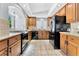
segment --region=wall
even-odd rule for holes
[[[71,23],[71,32],[75,33],[78,32],[79,32],[79,22],[74,22],[76,23]]]
[[[0,17],[3,18],[8,19],[8,4],[6,3],[0,3]]]
[[[0,35],[1,37],[9,34],[9,30],[8,17],[8,4],[4,3],[0,3]]]
[[[37,18],[36,21],[36,25],[37,29],[44,30],[46,30],[48,26],[47,25],[47,18]]]
[[[27,30],[27,29],[26,22],[27,24],[26,19],[28,17],[25,17],[22,10],[20,10],[22,9],[14,6],[9,6],[9,16],[11,16],[11,23],[12,21],[11,25],[12,23],[11,31],[23,31]],[[11,12],[12,11],[14,12]],[[13,15],[13,13],[14,13],[14,14]]]

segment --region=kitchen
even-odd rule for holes
[[[41,56],[46,56],[46,55],[48,56],[45,52],[49,53],[49,57],[50,56],[56,55],[55,56],[58,54],[60,57],[60,55],[64,56],[62,55],[71,56],[79,56],[79,39],[78,41],[79,37],[79,19],[78,15],[79,11],[78,12],[79,8],[79,3],[4,3],[0,4],[0,10],[1,8],[0,13],[0,56],[29,56],[27,55],[31,56],[28,54],[31,54],[29,51],[26,55],[25,51],[26,53],[28,49],[32,51],[31,49],[33,48],[29,48],[30,45],[35,44],[36,47],[35,48],[33,47],[34,49],[38,47],[40,49],[40,52],[36,54],[36,56],[40,55]],[[41,50],[45,50],[44,49],[46,50],[47,48],[47,51],[44,52],[44,51],[41,52]],[[45,46],[40,47],[40,45],[43,45],[43,43]],[[34,57],[35,51],[34,54],[32,54]],[[47,7],[47,8],[44,7],[48,6]],[[49,47],[50,45],[51,47],[51,48]],[[44,43],[42,42],[44,41]],[[37,50],[36,52],[38,52]],[[35,42],[32,42],[33,41]],[[49,51],[50,49],[50,52]]]

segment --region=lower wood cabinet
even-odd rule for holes
[[[7,56],[7,48],[0,51],[0,56]]]
[[[21,43],[20,42],[22,41],[17,41],[17,42],[10,46],[8,50],[10,50],[8,52],[10,57],[11,56],[18,56],[20,54],[21,50],[20,47],[21,49]]]
[[[0,42],[0,56],[7,56],[7,40],[3,40],[1,41]]]
[[[38,38],[41,39],[42,39],[43,35],[42,31],[38,31]]]
[[[0,56],[16,56],[20,55],[21,51],[21,36],[20,35],[16,35],[11,37],[7,39],[5,39],[0,41]]]
[[[60,48],[66,55],[67,53],[67,40],[66,42],[67,38],[67,35],[63,34],[61,34],[60,37]]]
[[[49,39],[49,31],[38,31],[38,39]]]
[[[63,51],[66,55],[71,56],[79,56],[79,37],[71,35],[66,34],[64,33],[60,33],[60,45],[61,51]]]
[[[67,50],[68,55],[72,56],[76,56],[77,54],[77,49],[76,45],[75,47],[73,43],[69,41],[68,44],[68,52]]]

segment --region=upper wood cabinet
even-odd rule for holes
[[[75,22],[76,18],[75,7],[75,3],[69,3],[71,4],[67,4],[66,7],[66,22],[69,23]]]
[[[34,17],[29,17],[28,20],[28,26],[36,26],[36,18]]]
[[[48,17],[47,20],[48,20],[47,23],[49,27],[51,24],[52,17]]]
[[[79,22],[79,3],[76,3],[76,21]]]
[[[59,16],[66,16],[66,8],[64,7],[58,11],[56,15]]]
[[[66,22],[69,23],[78,22],[79,20],[79,3],[68,3],[66,6]]]

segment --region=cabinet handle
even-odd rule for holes
[[[65,44],[68,45],[68,41],[65,40]]]
[[[11,47],[9,52],[11,53]]]
[[[70,39],[73,40],[75,39]]]

